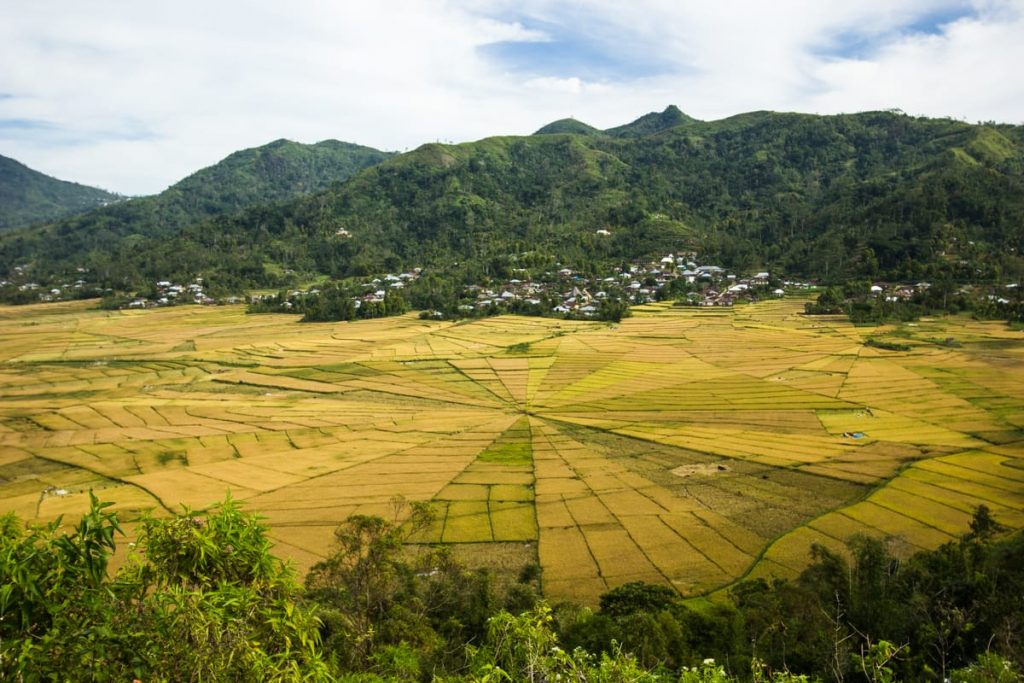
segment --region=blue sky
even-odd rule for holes
[[[483,58],[501,67],[520,74],[567,78],[579,78],[594,81],[629,81],[666,75],[679,70],[679,64],[645,43],[642,36],[631,35],[630,28],[602,23],[600,19],[576,12],[556,12],[548,19],[540,19],[529,15],[510,13],[495,18],[513,25],[517,25],[543,38],[531,40],[505,40],[482,45],[478,51]]]
[[[869,60],[876,51],[902,39],[911,38],[915,36],[928,35],[941,37],[950,25],[961,20],[969,21],[978,18],[978,10],[969,3],[963,2],[923,9],[920,13],[912,15],[881,32],[859,30],[857,26],[852,26],[835,35],[827,47],[819,53],[824,56],[842,59]]]
[[[713,119],[758,109],[829,113],[898,108],[911,114],[1024,123],[1024,82],[1017,65],[1024,63],[1024,0],[777,0],[773,1],[612,0],[410,0],[355,3],[326,0],[225,0],[215,3],[184,0],[168,5],[112,0],[103,3],[40,0],[30,3],[4,3],[0,22],[0,152],[54,176],[131,194],[153,193],[236,150],[284,137],[305,142],[334,138],[400,151],[433,141],[465,141],[498,134],[526,134],[555,119],[571,116],[605,129],[674,104],[696,118]]]

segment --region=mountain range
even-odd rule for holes
[[[463,281],[560,262],[587,269],[603,261],[622,261],[663,251],[698,250],[706,258],[736,269],[767,268],[788,274],[832,280],[854,277],[921,278],[944,277],[962,281],[1019,278],[1024,270],[1024,127],[911,117],[896,111],[828,116],[757,111],[711,122],[694,120],[674,106],[605,131],[571,119],[555,121],[529,136],[488,138],[458,145],[427,144],[407,154],[393,155],[341,143],[304,146],[283,141],[235,155],[152,198],[131,201],[0,238],[0,271],[30,263],[39,278],[86,268],[108,287],[123,288],[154,278],[205,276],[229,288],[284,286],[314,274],[340,278],[421,266]]]

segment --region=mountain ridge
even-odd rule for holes
[[[1024,209],[1024,130],[1015,126],[974,125],[946,119],[921,119],[886,111],[826,116],[794,113],[753,112],[710,122],[696,121],[671,108],[658,115],[639,117],[627,135],[553,134],[493,137],[457,145],[431,143],[364,169],[345,181],[279,204],[258,203],[240,213],[133,240],[109,239],[100,254],[0,239],[0,268],[31,259],[46,272],[63,272],[85,261],[108,275],[107,286],[143,278],[218,274],[232,286],[287,286],[301,276],[353,277],[417,266],[429,267],[466,281],[529,264],[620,262],[660,251],[696,250],[731,269],[760,268],[814,278],[954,278],[961,281],[1014,277],[1022,272]]]
[[[596,136],[606,136],[628,138],[655,134],[678,126],[702,122],[685,114],[675,105],[668,105],[665,110],[658,112],[651,112],[640,117],[629,123],[602,130],[571,117],[557,120],[545,125],[533,133],[533,135],[574,134]]]

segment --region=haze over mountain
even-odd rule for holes
[[[123,197],[104,190],[54,178],[32,169],[13,159],[0,155],[0,230],[6,230],[54,220],[73,214],[83,212],[123,200]]]
[[[492,138],[458,145],[429,144],[366,169],[346,181],[278,205],[269,204],[297,188],[314,189],[315,180],[298,175],[286,191],[270,179],[286,177],[283,149],[309,153],[309,149],[282,142],[240,154],[173,187],[139,212],[140,200],[0,240],[0,268],[31,261],[39,273],[62,273],[81,265],[92,269],[114,288],[158,277],[214,276],[233,287],[284,285],[303,275],[353,276],[424,265],[465,279],[558,261],[582,267],[601,261],[631,259],[661,251],[696,250],[733,269],[765,268],[808,277],[993,278],[1020,273],[1024,211],[1024,128],[1005,125],[977,125],[884,112],[832,116],[755,112],[712,122],[698,122],[671,107],[601,133],[556,122],[542,135]],[[201,217],[225,213],[248,203],[252,207],[240,214],[198,224]],[[384,155],[364,152],[366,166]]]

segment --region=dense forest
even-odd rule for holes
[[[81,213],[123,200],[121,196],[99,189],[56,179],[29,168],[16,160],[0,156],[0,231],[52,221],[77,213]]]
[[[229,498],[204,516],[186,510],[170,518],[143,518],[133,544],[117,543],[122,533],[118,517],[93,497],[92,509],[69,531],[57,523],[27,528],[11,514],[0,519],[0,676],[6,680],[285,681],[593,681],[598,682],[855,681],[1020,682],[1024,648],[1024,535],[1006,535],[986,507],[979,507],[961,540],[902,559],[884,539],[853,537],[843,555],[815,546],[808,568],[797,578],[741,581],[727,593],[690,603],[666,586],[625,583],[602,596],[597,610],[572,604],[547,605],[539,596],[539,568],[526,564],[516,580],[499,585],[488,570],[462,567],[444,547],[406,546],[405,540],[430,518],[428,507],[413,503],[401,523],[370,516],[352,516],[337,529],[335,554],[314,566],[301,586],[292,570],[271,554],[265,525]],[[122,553],[116,573],[109,570],[115,552]]]
[[[0,238],[0,271],[22,264],[40,282],[86,270],[98,286],[123,290],[157,279],[187,279],[200,274],[226,289],[291,286],[320,275],[341,279],[420,266],[452,282],[464,282],[537,263],[568,263],[585,272],[606,264],[684,248],[700,251],[702,261],[744,271],[755,268],[838,283],[854,278],[898,280],[946,279],[952,282],[1013,282],[1024,272],[1024,128],[913,117],[895,111],[829,116],[756,112],[714,122],[698,122],[673,108],[603,132],[571,120],[554,123],[533,136],[492,138],[459,145],[430,144],[387,160],[312,194],[280,203],[266,203],[281,197],[256,188],[248,198],[218,204],[215,217],[199,223],[202,213],[183,213],[183,206],[205,205],[186,180],[176,192],[175,208],[137,215],[136,201],[34,231],[23,231]],[[263,198],[259,203],[233,215],[229,209]],[[219,181],[210,177],[198,183],[214,189]]]

